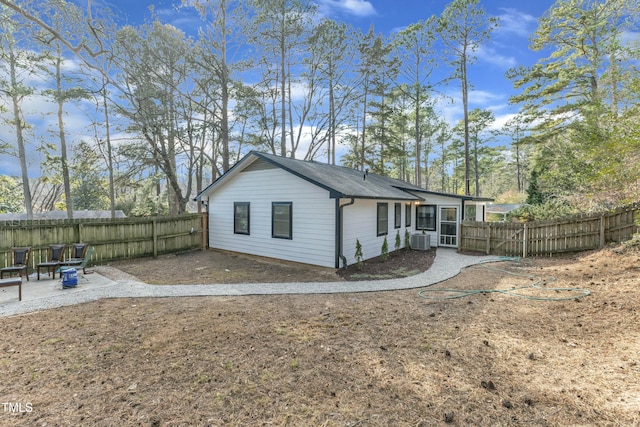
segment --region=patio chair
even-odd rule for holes
[[[55,279],[56,271],[62,261],[63,263],[65,256],[65,252],[66,244],[54,244],[49,246],[47,258],[47,261],[38,263],[37,266],[37,280],[40,280],[40,273],[41,269],[45,269],[49,275],[52,275],[52,278]]]
[[[71,247],[70,254],[69,258],[61,262],[60,265],[62,267],[77,266],[81,264],[85,257],[89,246],[87,243],[74,243],[69,247]]]
[[[12,265],[5,267],[0,269],[0,279],[4,278],[4,274],[7,272],[10,278],[13,273],[18,273],[21,278],[24,271],[24,274],[29,281],[28,270],[28,266],[31,249],[30,247],[12,247],[12,255],[13,261]]]
[[[84,259],[89,246],[87,243],[74,243],[70,246],[72,247],[72,252],[70,258],[69,256],[69,261],[77,260],[81,260]]]
[[[83,254],[83,257],[81,258],[74,257],[61,262],[59,267],[57,271],[61,274],[66,270],[73,268],[78,269],[76,270],[82,269],[84,274],[87,274],[86,270],[87,264],[91,257],[94,251],[93,247],[86,244],[74,244],[73,255]],[[80,245],[85,245],[84,247],[80,247]]]

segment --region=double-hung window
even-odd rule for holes
[[[398,230],[401,226],[401,221],[402,207],[401,203],[395,203],[394,206],[394,228]]]
[[[377,236],[386,235],[388,234],[388,203],[377,203]]]
[[[436,205],[420,205],[416,207],[416,230],[435,231],[436,229]]]
[[[272,238],[292,239],[292,202],[272,202]]]
[[[250,202],[234,202],[234,234],[243,234],[250,235]]]
[[[405,227],[410,227],[412,222],[412,214],[411,216],[412,210],[412,205],[410,204],[406,204],[405,207]]]

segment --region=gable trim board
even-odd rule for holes
[[[213,248],[336,268],[354,263],[355,239],[359,239],[363,247],[363,260],[379,256],[384,236],[376,236],[376,203],[388,202],[388,229],[387,240],[390,251],[394,250],[396,231],[400,233],[403,248],[405,231],[414,232],[417,221],[414,205],[423,204],[442,204],[459,206],[461,216],[465,203],[483,203],[487,200],[428,191],[402,181],[339,166],[288,158],[252,151],[194,198],[207,202],[209,219],[209,246]],[[273,239],[272,232],[271,202],[291,202],[292,239]],[[250,234],[234,234],[233,202],[250,202]],[[404,208],[400,228],[394,228],[394,208],[396,203],[412,205],[412,226],[406,227]],[[432,246],[437,242],[437,236],[432,236]]]

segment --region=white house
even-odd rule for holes
[[[431,246],[457,247],[459,224],[462,219],[485,220],[485,204],[490,200],[428,191],[403,181],[339,166],[288,158],[252,151],[194,198],[208,206],[209,224],[209,247],[214,248],[334,268],[338,268],[355,263],[356,240],[362,245],[363,260],[379,256],[385,237],[390,251],[395,250],[396,234],[404,248],[406,233],[428,235]]]

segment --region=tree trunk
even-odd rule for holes
[[[32,197],[29,184],[28,170],[26,158],[26,154],[21,115],[21,111],[19,97],[16,91],[17,85],[16,60],[12,45],[10,51],[10,61],[11,94],[13,109],[14,121],[16,129],[16,139],[18,147],[18,154],[21,171],[25,209],[27,214],[27,219],[33,219],[33,214]]]
[[[360,170],[365,171],[365,158],[366,136],[366,124],[367,102],[367,89],[365,88],[363,105],[362,128],[361,151],[360,166]]]
[[[333,76],[331,76],[329,82],[329,115],[330,119],[329,128],[329,138],[328,159],[328,163],[332,165],[336,165],[336,120],[334,92],[334,87]]]
[[[470,170],[469,135],[468,99],[467,63],[466,58],[466,53],[461,62],[461,72],[462,94],[464,117],[464,140],[465,162],[465,196],[471,196],[470,187]]]
[[[227,45],[226,28],[227,30],[226,19],[227,6],[226,3],[221,6],[222,20],[222,25],[221,62],[221,117],[221,121],[220,125],[221,129],[222,157],[222,172],[224,173],[229,170],[230,166],[229,141],[229,120],[228,116],[229,102],[229,72],[227,64]]]
[[[286,36],[285,32],[286,24],[285,26],[286,16],[286,2],[283,0],[282,5],[281,16],[283,21],[282,23],[280,39],[280,48],[281,58],[280,57],[281,76],[281,141],[280,153],[282,157],[286,157],[286,95],[285,97],[286,89],[286,66],[285,62],[286,56]]]
[[[111,143],[110,134],[110,128],[107,97],[106,90],[105,88],[103,91],[103,105],[105,113],[105,130],[106,134],[107,156],[107,163],[109,179],[109,196],[110,202],[111,218],[114,219],[115,217],[115,191],[114,180],[113,157],[112,147]],[[106,83],[103,78],[103,83],[106,88]]]
[[[480,196],[479,177],[478,162],[479,164],[478,157],[478,147],[477,140],[478,136],[476,134],[474,142],[474,164],[475,186],[475,196],[478,197]]]
[[[420,120],[420,88],[418,83],[416,83],[415,111],[415,127],[416,161],[416,184],[418,187],[422,187],[421,158],[421,143]]]
[[[59,45],[55,64],[56,68],[56,95],[58,107],[57,113],[58,117],[58,125],[60,142],[62,171],[65,201],[68,219],[73,219],[73,205],[71,197],[70,179],[66,141],[66,137],[64,125],[64,102],[61,71],[62,55]]]

